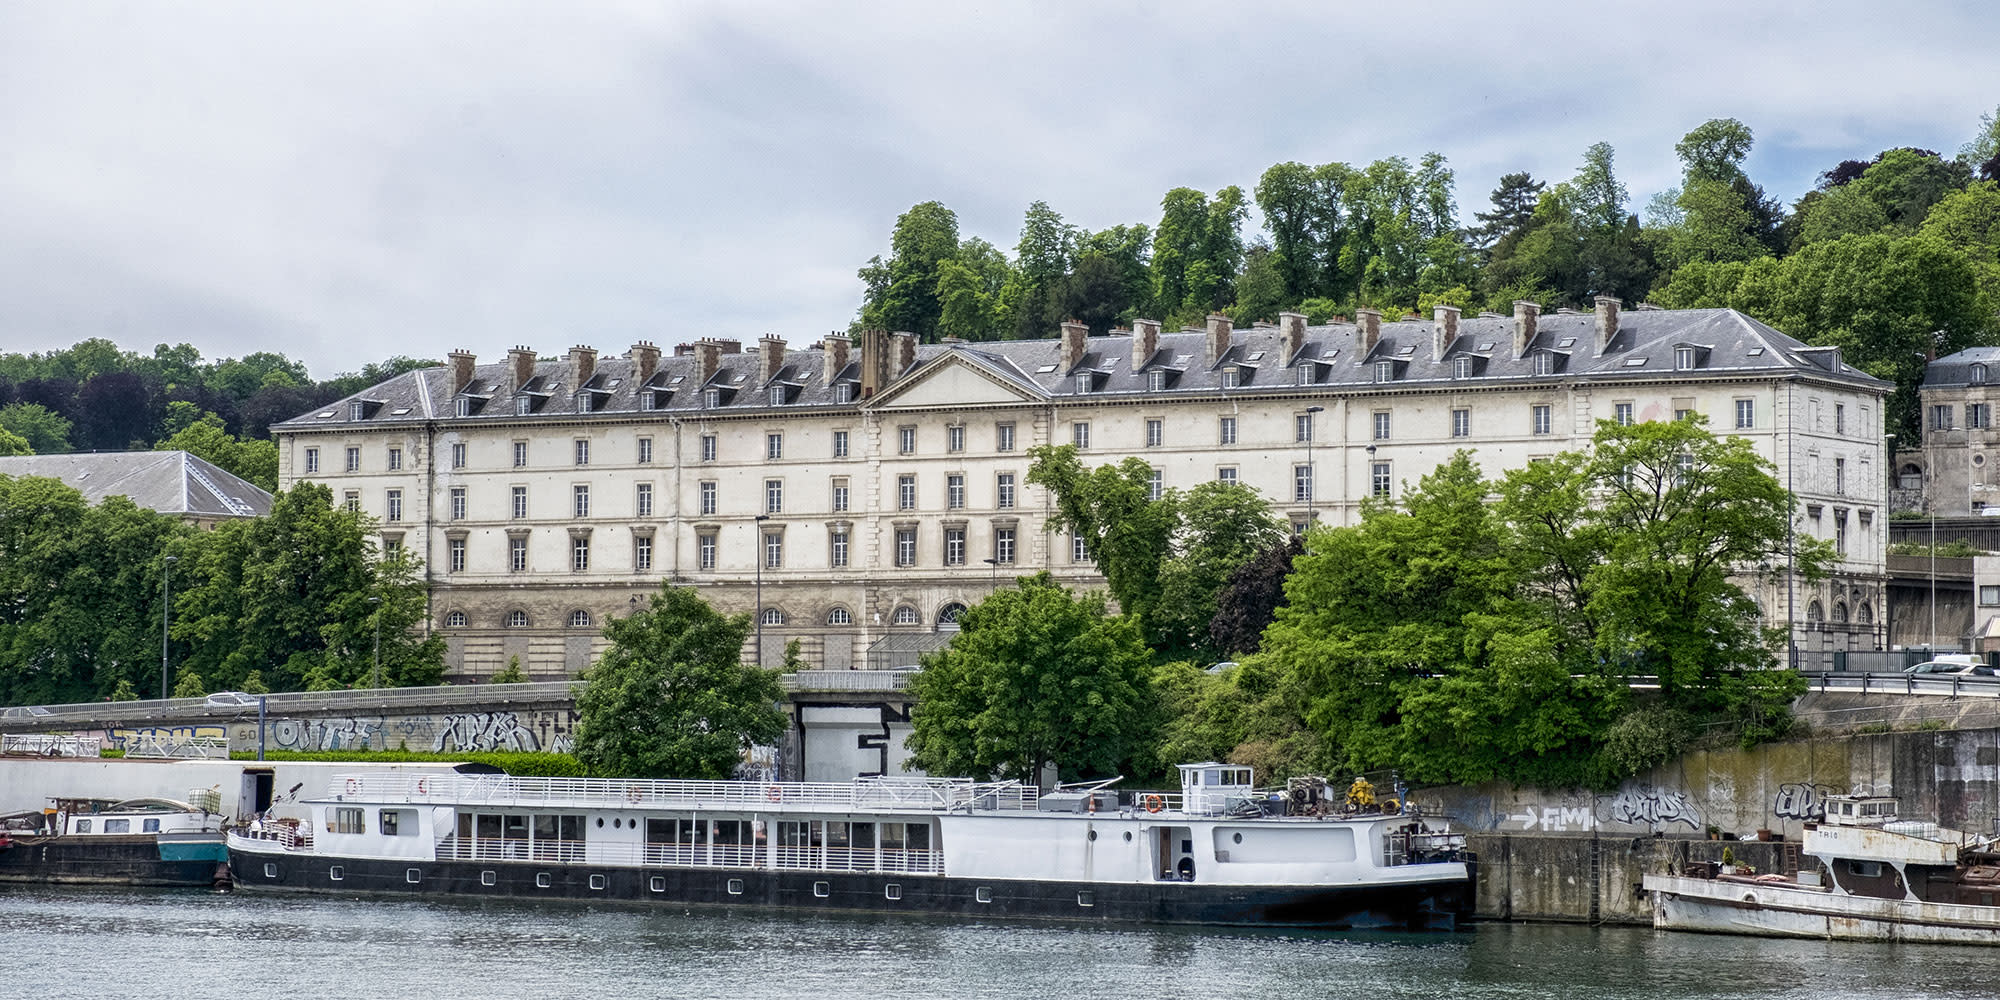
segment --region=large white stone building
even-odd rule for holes
[[[1826,662],[1833,650],[1879,648],[1884,562],[1883,402],[1890,385],[1734,311],[1631,309],[1602,298],[1595,312],[1547,314],[1524,302],[1513,316],[1462,317],[1451,308],[1393,323],[1365,310],[1353,322],[1309,327],[1302,315],[1246,330],[1215,316],[1205,329],[1163,333],[1153,322],[1103,338],[1070,324],[1057,340],[925,345],[902,333],[830,338],[799,351],[772,337],[745,352],[736,341],[705,339],[665,354],[646,342],[613,359],[581,346],[554,360],[517,347],[499,364],[454,352],[448,366],[404,374],[343,401],[276,425],[284,485],[311,479],[380,520],[381,540],[420,557],[432,592],[431,626],[448,636],[450,675],[471,680],[499,671],[516,655],[533,677],[573,675],[601,648],[604,619],[625,614],[664,579],[695,586],[723,610],[761,608],[761,658],[772,663],[797,639],[808,662],[831,669],[906,665],[949,630],[956,612],[1015,575],[1046,569],[1072,585],[1101,582],[1076,540],[1044,532],[1050,498],[1025,482],[1032,445],[1074,442],[1089,464],[1144,458],[1163,489],[1228,478],[1259,488],[1291,522],[1353,523],[1363,497],[1396,493],[1461,448],[1472,449],[1488,474],[1586,444],[1600,419],[1646,421],[1702,412],[1716,430],[1749,438],[1800,498],[1799,530],[1836,541],[1844,559],[1828,581],[1764,586],[1756,596],[1773,620],[1792,620],[1803,666]]]

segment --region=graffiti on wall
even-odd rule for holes
[[[571,752],[575,713],[530,713],[525,716],[513,711],[444,713],[440,715],[358,716],[272,719],[267,736],[275,747],[290,750],[385,749],[424,749],[436,752]]]
[[[543,750],[542,741],[534,731],[521,723],[514,711],[476,712],[447,714],[437,728],[431,750],[453,752],[490,751],[533,752]]]
[[[108,749],[129,750],[141,740],[155,741],[162,745],[184,744],[195,739],[227,739],[227,731],[223,725],[184,725],[170,726],[122,728],[106,730],[103,737]]]
[[[337,717],[306,719],[280,719],[270,722],[270,738],[279,748],[298,751],[370,748],[379,750],[390,748],[385,739],[383,718]]]
[[[1780,818],[1819,822],[1825,818],[1827,796],[1844,793],[1830,785],[1800,782],[1782,784],[1773,798],[1772,814]]]
[[[1689,796],[1682,792],[1652,787],[1641,786],[1620,790],[1609,803],[1611,821],[1652,827],[1684,824],[1691,830],[1701,828],[1701,813]]]

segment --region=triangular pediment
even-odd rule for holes
[[[888,410],[1010,405],[1039,401],[1042,395],[1007,374],[989,367],[978,359],[959,352],[951,352],[915,369],[869,403],[871,409]]]

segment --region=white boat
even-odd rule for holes
[[[228,883],[226,847],[214,791],[198,788],[189,794],[196,804],[173,799],[147,798],[112,801],[100,799],[57,799],[46,809],[0,816],[0,882],[51,882],[183,886],[206,886]]]
[[[1645,875],[1642,886],[1652,895],[1655,928],[1784,937],[2000,944],[2000,855],[1993,840],[1898,818],[1894,797],[1829,796],[1825,820],[1805,827],[1802,855],[1813,863],[1794,875],[1733,874],[1697,863],[1679,875]]]
[[[843,784],[517,778],[499,774],[414,775],[374,773],[336,776],[324,797],[309,799],[310,822],[231,833],[228,846],[237,885],[247,890],[419,894],[958,914],[966,916],[1349,928],[1455,929],[1470,910],[1471,888],[1461,840],[1390,802],[1364,810],[1333,809],[1317,798],[1255,792],[1248,767],[1208,763],[1182,766],[1182,792],[1117,794],[1104,783],[1045,796],[1017,783],[918,778],[866,778]]]

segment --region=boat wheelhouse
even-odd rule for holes
[[[492,773],[421,776],[376,773],[338,776],[324,797],[310,800],[311,820],[231,835],[230,850],[238,884],[246,888],[339,892],[431,892],[492,896],[948,913],[985,916],[1334,927],[1454,928],[1469,908],[1470,886],[1458,839],[1396,806],[1347,811],[1254,790],[1249,768],[1201,763],[1182,767],[1182,792],[1117,794],[1107,781],[1043,796],[1019,783],[895,777],[862,778],[848,784],[516,778]]]
[[[228,882],[226,845],[212,790],[198,789],[189,794],[198,804],[161,798],[119,800],[58,798],[46,809],[0,816],[0,882],[55,882],[154,885],[205,886]]]

